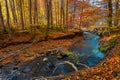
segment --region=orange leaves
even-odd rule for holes
[[[93,68],[91,68],[87,70],[81,70],[78,72],[76,72],[75,76],[79,76],[80,79],[78,80],[82,79],[83,80],[94,80],[92,79],[97,80],[110,80],[114,79],[115,80],[119,80],[120,78],[120,57],[118,56],[111,56],[104,61],[104,62],[97,66]],[[71,78],[68,80],[77,80],[75,79],[77,78],[73,79],[75,77],[72,76],[68,78]],[[116,52],[112,53],[115,54],[115,53]],[[118,50],[117,51],[118,53]]]

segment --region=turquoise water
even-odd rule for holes
[[[77,54],[81,54],[82,55],[79,59],[80,61],[88,65],[89,66],[93,66],[97,64],[97,63],[103,59],[104,59],[105,55],[104,57],[104,53],[103,53],[98,50],[99,46],[98,40],[101,38],[97,35],[93,34],[89,32],[85,32],[83,33],[84,35],[84,40],[76,42],[71,46],[70,51],[77,53]]]
[[[104,59],[105,55],[104,57],[104,53],[100,52],[98,48],[99,48],[99,43],[98,42],[100,38],[98,35],[93,34],[89,32],[85,32],[83,33],[84,35],[84,39],[82,41],[78,41],[74,43],[73,42],[73,46],[72,44],[69,50],[71,50],[69,51],[76,53],[74,54],[78,54],[82,55],[78,57],[80,58],[78,58],[80,63],[86,64],[88,66],[93,66],[97,65],[100,61]],[[58,71],[59,70],[57,75],[60,74],[64,74],[75,71],[71,69],[74,69],[71,67],[70,69],[70,66],[69,66],[62,65],[58,67]],[[83,68],[79,68],[77,69],[81,69]]]

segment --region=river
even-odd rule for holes
[[[56,70],[55,69],[55,66],[59,63],[63,61],[71,61],[74,65],[75,66],[79,69],[83,69],[83,66],[81,66],[77,65],[73,59],[77,59],[75,58],[71,59],[70,57],[66,57],[66,58],[60,60],[56,58],[55,54],[54,56],[49,56],[39,57],[33,60],[34,61],[27,62],[21,65],[17,68],[14,67],[16,64],[12,62],[11,63],[6,65],[1,69],[0,74],[0,78],[2,74],[3,78],[3,80],[7,80],[5,79],[12,80],[29,80],[33,77],[48,76],[53,76],[61,74],[65,74],[70,73],[74,71],[73,67],[70,66],[72,65],[66,64],[62,64],[56,68]],[[70,52],[75,52],[73,53],[78,54],[81,56],[77,56],[78,61],[81,63],[86,65],[90,67],[97,65],[100,61],[104,59],[104,53],[100,52],[98,48],[99,48],[99,44],[98,42],[100,38],[99,36],[89,32],[84,32],[83,35],[84,35],[84,39],[80,41],[78,41],[72,44],[70,48],[69,49]],[[42,60],[44,59],[47,58],[48,60],[49,61],[45,62]],[[52,74],[54,70],[56,71]]]

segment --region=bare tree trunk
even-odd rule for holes
[[[110,36],[111,29],[110,29],[112,26],[112,12],[113,14],[112,5],[112,0],[108,0],[108,27],[109,25],[108,31]]]
[[[60,5],[61,3],[60,10],[60,25],[61,29],[63,24],[62,23],[62,18],[63,20],[62,16],[63,18],[62,11],[62,0],[61,1]]]
[[[18,26],[20,23],[20,12],[19,5],[19,1],[17,0],[13,0],[15,4],[16,8],[15,6],[17,20]]]
[[[27,0],[29,1],[29,16],[30,26],[32,23],[32,1],[31,0]]]
[[[74,0],[74,8],[73,19],[73,24],[75,28],[75,24],[76,12],[76,0]]]
[[[37,0],[34,0],[34,24],[37,24],[38,21],[37,20],[38,15],[37,12]]]
[[[3,18],[2,11],[1,2],[0,5],[0,20],[2,31],[3,34],[5,31],[5,27]]]
[[[10,5],[13,18],[14,25],[16,22],[17,24],[17,20],[15,12],[14,0],[8,0],[10,1]]]
[[[61,3],[57,2],[58,4],[57,8],[58,6],[58,24],[60,25],[61,24],[60,21],[60,4]]]
[[[64,0],[61,0],[61,10],[60,14],[61,18],[60,16],[60,22],[63,29],[65,25],[65,17],[64,4]]]
[[[23,0],[20,0],[19,5],[20,9],[20,13],[21,21],[22,29],[24,29],[24,24],[23,15],[22,4],[23,6],[22,1]]]
[[[66,26],[68,32],[68,13],[69,15],[68,10],[68,0],[67,0],[66,5]]]
[[[119,18],[119,0],[116,0],[115,5],[115,17],[114,22],[114,26],[118,26]]]
[[[80,21],[79,30],[80,28],[81,26],[82,28],[82,22],[83,16],[82,18],[83,10],[83,6],[81,6],[81,12],[80,17]],[[84,3],[84,0],[81,1]]]
[[[52,0],[50,0],[50,7],[49,5],[50,9],[50,20],[51,18],[50,22],[51,26],[53,25],[53,17],[52,13],[53,15],[52,10]],[[52,28],[54,27],[50,27]]]
[[[56,17],[55,15],[56,25],[58,25],[58,21],[57,14],[58,16],[57,11],[57,2],[53,3],[55,4],[55,13]]]
[[[47,18],[47,24],[45,34],[45,40],[48,40],[49,32],[49,28],[51,23],[50,22],[50,16],[51,18],[50,13],[50,8],[51,10],[50,5],[50,0],[45,0],[45,5]]]
[[[9,40],[11,40],[11,35],[10,22],[10,18],[8,6],[8,0],[5,0],[6,8],[7,15],[6,13],[7,19],[7,24],[9,36]]]
[[[109,27],[112,27],[112,11],[113,13],[112,6],[112,0],[108,0],[108,12],[109,10],[108,15],[108,23]]]
[[[15,0],[13,0],[13,9],[16,21],[17,25],[18,24],[16,12],[14,11],[16,11]]]

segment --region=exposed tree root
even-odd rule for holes
[[[84,66],[84,67],[89,69],[90,67],[86,65],[81,63],[76,63],[79,65]]]
[[[78,71],[77,67],[72,63],[68,61],[66,61],[58,63],[52,73],[52,75],[53,75],[59,66],[65,64],[70,64],[68,65],[72,66],[72,68],[76,71]]]

